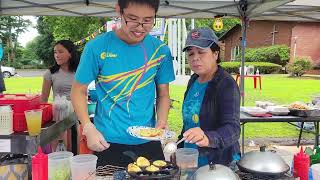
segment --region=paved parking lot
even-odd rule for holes
[[[23,70],[19,69],[15,71],[18,73],[14,76],[19,77],[40,77],[38,76],[42,77],[44,73],[46,70],[47,69],[35,70]]]

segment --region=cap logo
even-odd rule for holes
[[[193,31],[191,35],[192,39],[198,39],[200,36],[200,32],[199,31],[195,31],[194,33]]]

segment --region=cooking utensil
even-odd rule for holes
[[[237,163],[238,166],[241,171],[260,174],[267,175],[282,175],[286,173],[290,168],[289,167],[281,157],[275,153],[269,151],[265,151],[265,146],[261,146],[259,151],[252,151],[245,154]]]
[[[142,168],[143,170],[140,172],[128,172],[129,175],[135,179],[169,179],[175,177],[175,175],[179,172],[179,168],[174,164],[166,161],[167,163],[167,165],[163,167],[158,167],[161,169],[158,171],[154,172],[150,172]]]
[[[192,177],[191,179],[194,180],[213,180],[211,179],[218,180],[240,180],[240,179],[237,174],[236,174],[229,168],[225,166],[218,164],[213,164],[212,161],[209,165],[203,166],[198,169]]]
[[[165,153],[172,153],[176,152],[178,144],[179,144],[185,140],[185,137],[184,137],[177,142],[170,142],[166,144],[163,150]]]
[[[145,169],[145,167],[139,167],[143,170],[140,172],[129,172],[127,171],[129,175],[135,179],[165,179],[174,177],[179,171],[179,167],[176,165],[168,161],[164,161],[168,164],[166,166],[160,167],[158,168],[161,170],[154,172],[150,172]],[[138,157],[134,152],[130,151],[126,151],[122,153],[127,156],[128,156],[135,161],[136,161]],[[152,165],[152,160],[151,163]]]
[[[129,157],[134,161],[136,161],[138,157],[134,152],[130,151],[124,151],[123,154]]]
[[[312,115],[315,110],[307,110],[293,109],[289,109],[290,113],[289,111],[289,115],[303,117],[308,117],[312,116]]]

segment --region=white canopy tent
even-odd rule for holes
[[[287,20],[320,20],[320,1],[316,0],[160,0],[161,2],[158,16],[162,17],[191,18],[211,18],[217,15],[231,16],[234,17],[246,16],[251,19],[253,18],[258,19]],[[42,15],[55,16],[94,16],[115,17],[114,6],[117,0],[45,0],[0,0],[0,15],[31,15],[38,16]]]

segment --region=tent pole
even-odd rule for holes
[[[248,19],[247,17],[243,17],[241,18],[242,24],[242,34],[241,45],[242,49],[241,50],[241,65],[240,80],[240,87],[241,101],[241,105],[244,106],[244,99],[245,95],[244,90],[244,73],[245,55],[246,42],[247,36],[246,38],[247,33]]]
[[[242,35],[241,44],[242,48],[241,61],[241,66],[239,66],[243,68],[241,68],[240,77],[240,88],[241,102],[241,106],[244,106],[244,99],[245,95],[244,90],[244,73],[245,55],[246,41],[247,37],[246,36],[247,34],[248,18],[245,16],[241,18],[242,24]],[[243,122],[242,127],[242,131],[241,129],[242,135],[242,153],[240,154],[244,155],[244,128],[245,124]]]

